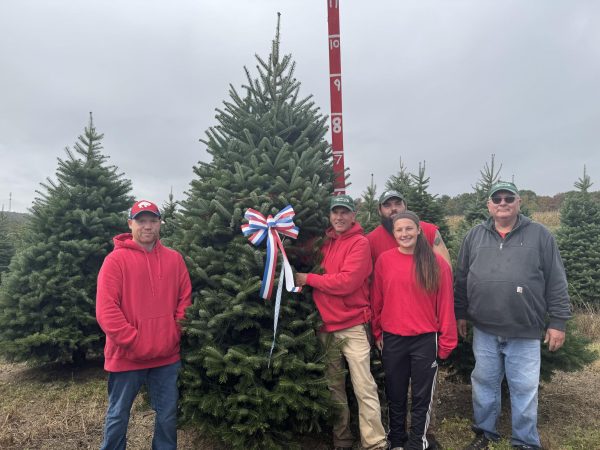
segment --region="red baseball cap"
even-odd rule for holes
[[[131,208],[129,214],[129,219],[135,219],[136,216],[143,212],[148,212],[153,214],[160,218],[161,216],[160,212],[156,204],[152,202],[145,200],[138,200]]]

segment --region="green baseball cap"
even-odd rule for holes
[[[355,212],[356,209],[354,201],[349,195],[339,195],[330,197],[330,210],[337,206],[341,206],[346,208],[353,212]]]
[[[512,193],[518,196],[519,192],[515,184],[511,182],[501,181],[499,181],[492,185],[492,186],[489,192],[489,197],[492,197],[496,192],[501,191],[507,191]]]
[[[379,199],[379,204],[381,205],[382,204],[391,198],[397,198],[401,200],[401,201],[405,201],[404,196],[398,192],[397,191],[389,190],[391,191],[386,191],[382,193]]]

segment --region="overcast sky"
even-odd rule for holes
[[[548,195],[570,190],[586,164],[596,190],[600,188],[600,2],[593,0],[341,0],[341,30],[345,161],[350,170],[351,194],[358,197],[374,176],[380,192],[386,179],[398,170],[400,157],[409,171],[417,171],[419,161],[426,161],[432,193],[453,195],[469,191],[492,152],[503,165],[502,178],[514,177],[518,186]],[[133,183],[135,197],[164,202],[172,186],[176,199],[182,199],[193,176],[192,165],[209,158],[199,140],[215,122],[215,110],[228,96],[229,82],[238,88],[244,80],[243,66],[255,67],[254,53],[267,56],[275,30],[277,10],[282,13],[281,30],[282,52],[292,54],[297,64],[296,76],[302,83],[301,94],[312,94],[324,113],[329,113],[329,97],[326,0],[176,0],[172,1],[130,0],[4,0],[0,1],[0,203],[8,210],[8,193],[12,191],[12,210],[24,212],[31,205],[40,182],[53,175],[66,146],[71,147],[88,122],[88,113],[92,110],[97,131],[105,134],[104,152]]]

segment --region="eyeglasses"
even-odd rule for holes
[[[503,199],[504,200],[506,204],[511,204],[516,200],[516,196],[503,196],[505,197],[493,196],[495,197],[491,197],[491,199],[492,203],[497,205],[501,203]]]

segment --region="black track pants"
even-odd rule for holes
[[[390,431],[388,436],[391,442],[391,447],[402,447],[406,449],[427,449],[429,444],[426,438],[426,432],[429,424],[435,379],[437,374],[437,333],[430,333],[414,336],[400,336],[384,332],[382,358],[385,372],[386,392],[389,403],[389,415]],[[409,381],[412,385],[411,427],[409,436],[406,430],[407,400]]]

